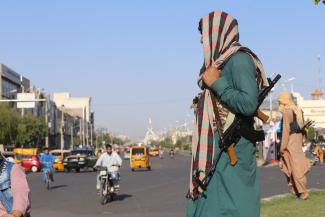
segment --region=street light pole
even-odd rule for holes
[[[74,140],[74,131],[73,133],[74,126],[71,126],[71,141],[70,148],[72,151]]]
[[[319,89],[321,92],[321,83],[322,83],[321,79],[321,75],[320,62],[320,55],[321,54],[317,55],[318,65],[318,69],[319,83]]]

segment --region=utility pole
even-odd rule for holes
[[[269,94],[270,104],[270,121],[274,120],[273,119],[273,109],[272,94],[272,89]]]
[[[90,122],[90,144],[92,148],[93,146],[93,126]]]
[[[82,134],[82,122],[83,118],[82,117],[79,121],[79,130],[80,144],[77,145],[79,145],[83,143]]]
[[[23,82],[23,77],[24,76],[20,75],[20,80],[22,92],[23,94],[25,91],[25,90]],[[21,116],[24,117],[24,108],[21,108]]]
[[[62,105],[61,108],[61,133],[60,131],[61,135],[61,150],[65,149],[64,148],[64,112],[63,108],[64,110],[64,105]]]
[[[86,140],[85,135],[85,130],[86,132],[85,127],[85,115],[86,117],[85,113],[85,109],[83,106],[82,110],[83,108],[82,115],[83,113],[82,117],[83,115],[82,120],[82,127],[83,125],[82,129],[83,127],[82,134],[82,145],[85,146],[85,138]]]
[[[48,114],[48,103],[47,96],[46,94],[45,109],[45,116],[46,130],[45,143],[45,147],[47,147],[48,149],[49,145],[49,129]]]
[[[320,55],[321,54],[317,55],[318,66],[318,70],[319,82],[319,89],[321,93],[321,82],[322,84],[321,78],[321,74],[320,59]]]
[[[70,147],[71,151],[73,148],[74,138],[74,134],[73,130],[74,126],[71,126],[71,140],[70,144],[71,142]]]

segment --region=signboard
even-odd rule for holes
[[[35,94],[33,93],[18,93],[17,96],[17,108],[21,109],[23,108],[27,109],[28,108],[35,108]]]

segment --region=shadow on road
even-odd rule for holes
[[[147,172],[151,172],[154,170],[150,169],[152,170],[144,169],[137,169],[131,172],[134,173],[140,173]]]
[[[57,189],[64,188],[68,187],[68,185],[57,185],[55,186],[51,186],[51,188],[49,189],[53,190]]]
[[[119,194],[121,195],[116,195],[115,200],[119,201],[123,201],[128,198],[131,198],[132,196],[133,195],[123,194]]]

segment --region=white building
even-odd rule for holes
[[[318,128],[325,128],[325,100],[321,99],[311,100],[304,100],[304,98],[298,93],[293,93],[293,95],[296,99],[297,105],[303,109],[305,120],[310,120],[315,121],[315,127]]]
[[[69,92],[63,92],[61,93],[54,93],[53,96],[53,100],[56,105],[58,109],[70,114],[70,115],[80,117],[81,139],[82,144],[85,145],[91,145],[92,147],[94,128],[94,121],[93,114],[91,111],[91,97],[71,97]]]

